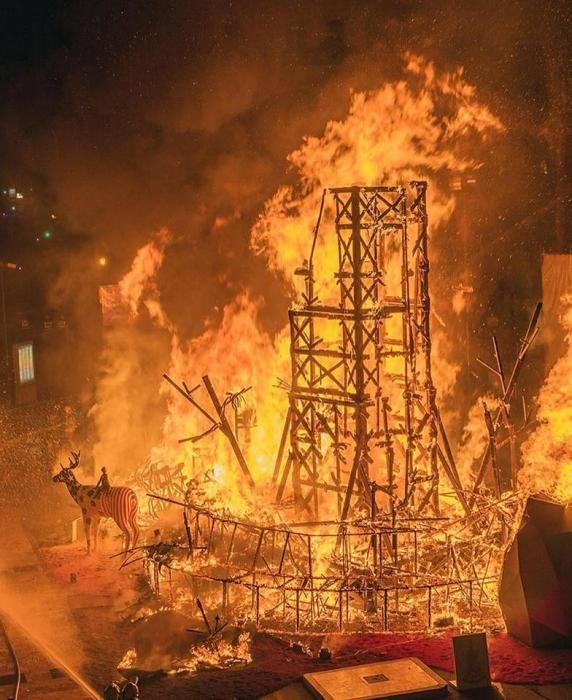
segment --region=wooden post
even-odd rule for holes
[[[389,428],[389,400],[386,398],[382,398],[383,423],[384,439],[384,444],[386,456],[387,477],[389,504],[390,511],[392,518],[395,510],[394,468],[394,459],[395,457],[393,445],[393,436]]]
[[[255,591],[256,615],[256,624],[258,627],[260,620],[260,586],[256,584]]]
[[[290,426],[291,416],[291,409],[289,406],[286,416],[282,433],[272,478],[272,485],[276,484],[282,463],[285,448]]]
[[[371,517],[372,525],[371,544],[373,552],[373,569],[376,570],[378,565],[377,536],[373,524],[376,518],[377,514],[376,494],[377,492],[377,484],[374,480],[371,483]]]
[[[290,537],[290,531],[288,531],[285,538],[284,545],[281,556],[278,571],[278,575],[282,575],[282,571],[288,545]]]
[[[341,514],[341,521],[344,522],[348,515],[350,509],[351,501],[355,484],[367,437],[364,433],[358,433],[355,450],[354,459],[348,481]],[[358,406],[356,409],[357,413],[362,411],[362,407]],[[340,541],[340,537],[338,537],[338,546]]]
[[[260,532],[254,557],[252,567],[252,572],[255,573],[258,558],[263,541],[265,533],[264,527],[260,531]]]
[[[227,580],[222,580],[222,610],[223,618],[226,618],[227,614],[228,602]]]
[[[292,464],[293,459],[292,452],[290,452],[285,465],[282,476],[276,496],[276,502],[279,503],[281,502],[283,494]]]
[[[190,527],[189,522],[187,509],[185,508],[183,512],[183,516],[185,531],[187,536],[189,551],[188,557],[192,559],[193,557],[193,541]]]
[[[214,532],[215,522],[217,522],[213,519],[211,519],[208,538],[206,553],[208,557],[211,553],[211,549]]]
[[[227,554],[227,564],[229,563],[232,555],[232,553],[237,526],[238,526],[236,522],[235,521],[233,528],[229,546]]]
[[[493,479],[496,497],[500,498],[502,488],[500,470],[497,459],[496,442],[496,433],[490,412],[485,401],[483,399],[482,404],[486,426],[489,437],[489,450],[492,467]]]
[[[473,579],[469,580],[469,611],[470,615],[469,620],[469,628],[471,632],[473,628],[473,582],[472,580]]]
[[[310,604],[311,616],[310,614],[312,625],[314,621],[314,602],[313,579],[313,565],[312,556],[311,541],[311,537],[309,534],[307,537],[308,559],[308,573],[310,585]]]
[[[296,632],[299,632],[300,626],[300,592],[299,588],[296,588]]]

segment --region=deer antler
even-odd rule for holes
[[[80,451],[76,452],[75,453],[72,449],[71,454],[72,456],[68,458],[69,460],[69,465],[68,469],[74,469],[78,467],[80,460]]]

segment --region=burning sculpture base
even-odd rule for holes
[[[251,522],[234,518],[229,514],[187,503],[183,513],[186,539],[173,543],[158,543],[147,547],[146,570],[154,592],[183,612],[195,614],[197,597],[208,611],[236,624],[255,623],[259,628],[287,631],[342,631],[359,630],[410,631],[449,625],[466,627],[501,624],[496,603],[496,573],[492,564],[493,551],[502,546],[506,531],[504,516],[509,504],[505,501],[502,508],[481,507],[471,519],[405,518],[393,524],[382,519],[347,522],[300,523],[292,525]]]

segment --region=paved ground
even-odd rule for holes
[[[90,693],[79,678],[72,680],[73,671],[68,665],[79,667],[82,657],[80,636],[55,584],[45,572],[15,514],[4,508],[0,517],[0,530],[4,539],[10,545],[0,548],[0,617],[17,655],[25,680],[22,684],[20,695],[28,700],[82,700],[99,696]],[[13,663],[3,638],[0,645],[0,678],[4,677],[5,684],[0,683],[0,700],[11,697],[12,687],[8,677],[14,673]]]
[[[28,637],[24,630],[16,625],[8,622],[4,626],[17,656],[21,671],[21,682],[19,697],[28,700],[92,700],[99,699],[99,695],[91,692],[89,688],[84,686],[80,679],[73,678],[60,660],[51,656]],[[12,660],[0,647],[0,678],[4,679],[5,683],[0,684],[0,700],[10,700],[13,696],[13,686],[14,668]]]
[[[495,683],[491,689],[480,691],[472,691],[468,693],[460,693],[450,685],[448,698],[469,698],[473,700],[496,700],[500,698],[507,700],[538,700],[542,698],[546,700],[572,700],[572,685],[525,686]],[[297,681],[280,690],[265,696],[259,700],[315,700],[314,696],[307,690],[302,681]],[[433,669],[446,680],[451,680],[453,675],[439,669]]]
[[[496,700],[501,697],[507,700],[538,700],[543,697],[547,700],[572,700],[572,685],[548,685],[536,686],[510,685],[506,683],[495,683],[492,688],[486,690],[472,691],[468,693],[459,693],[453,686],[449,687],[449,698],[469,698],[473,700]],[[265,696],[259,700],[315,700],[314,696],[307,690],[302,681],[298,681]],[[438,669],[433,670],[448,681],[452,678],[452,674]]]

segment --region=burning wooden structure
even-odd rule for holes
[[[445,474],[465,512],[469,510],[436,403],[431,367],[429,272],[426,182],[416,181],[407,186],[335,188],[324,193],[307,266],[302,271],[306,287],[301,307],[290,310],[292,381],[288,419],[291,450],[281,474],[277,464],[278,489],[277,502],[281,501],[289,479],[295,500],[314,518],[319,516],[320,495],[327,491],[337,494],[338,517],[345,521],[355,504],[376,513],[378,492],[385,497],[389,514],[404,508],[420,513],[440,511],[439,493],[441,472]],[[335,234],[338,252],[338,267],[334,274],[339,292],[337,299],[325,304],[316,296],[314,257],[326,197],[333,197]],[[328,450],[333,455],[334,471],[324,468]]]
[[[184,499],[149,494],[184,509],[180,539],[146,546],[143,556],[155,592],[192,607],[197,596],[224,616],[272,628],[345,630],[361,624],[386,630],[420,628],[462,619],[469,625],[485,614],[490,624],[497,620],[496,589],[499,558],[520,503],[516,490],[516,467],[512,458],[509,484],[501,476],[497,451],[507,444],[514,459],[514,421],[510,412],[516,380],[536,331],[540,307],[535,311],[510,376],[505,376],[497,342],[493,339],[496,367],[483,363],[500,378],[501,396],[494,413],[484,406],[489,441],[471,490],[463,486],[437,405],[431,362],[428,230],[425,182],[415,181],[405,186],[335,188],[324,191],[307,261],[297,272],[304,284],[300,303],[289,310],[291,369],[288,410],[270,485],[256,485],[238,440],[238,425],[226,413],[238,409],[247,389],[220,399],[208,375],[202,378],[213,407],[207,411],[193,396],[197,388],[165,378],[210,424],[206,432],[180,440],[197,442],[218,429],[227,439],[246,484],[274,495],[273,514],[238,516],[225,503],[199,498],[193,486]],[[326,284],[317,257],[330,225],[334,230],[338,264]],[[139,550],[127,562],[139,559]]]

